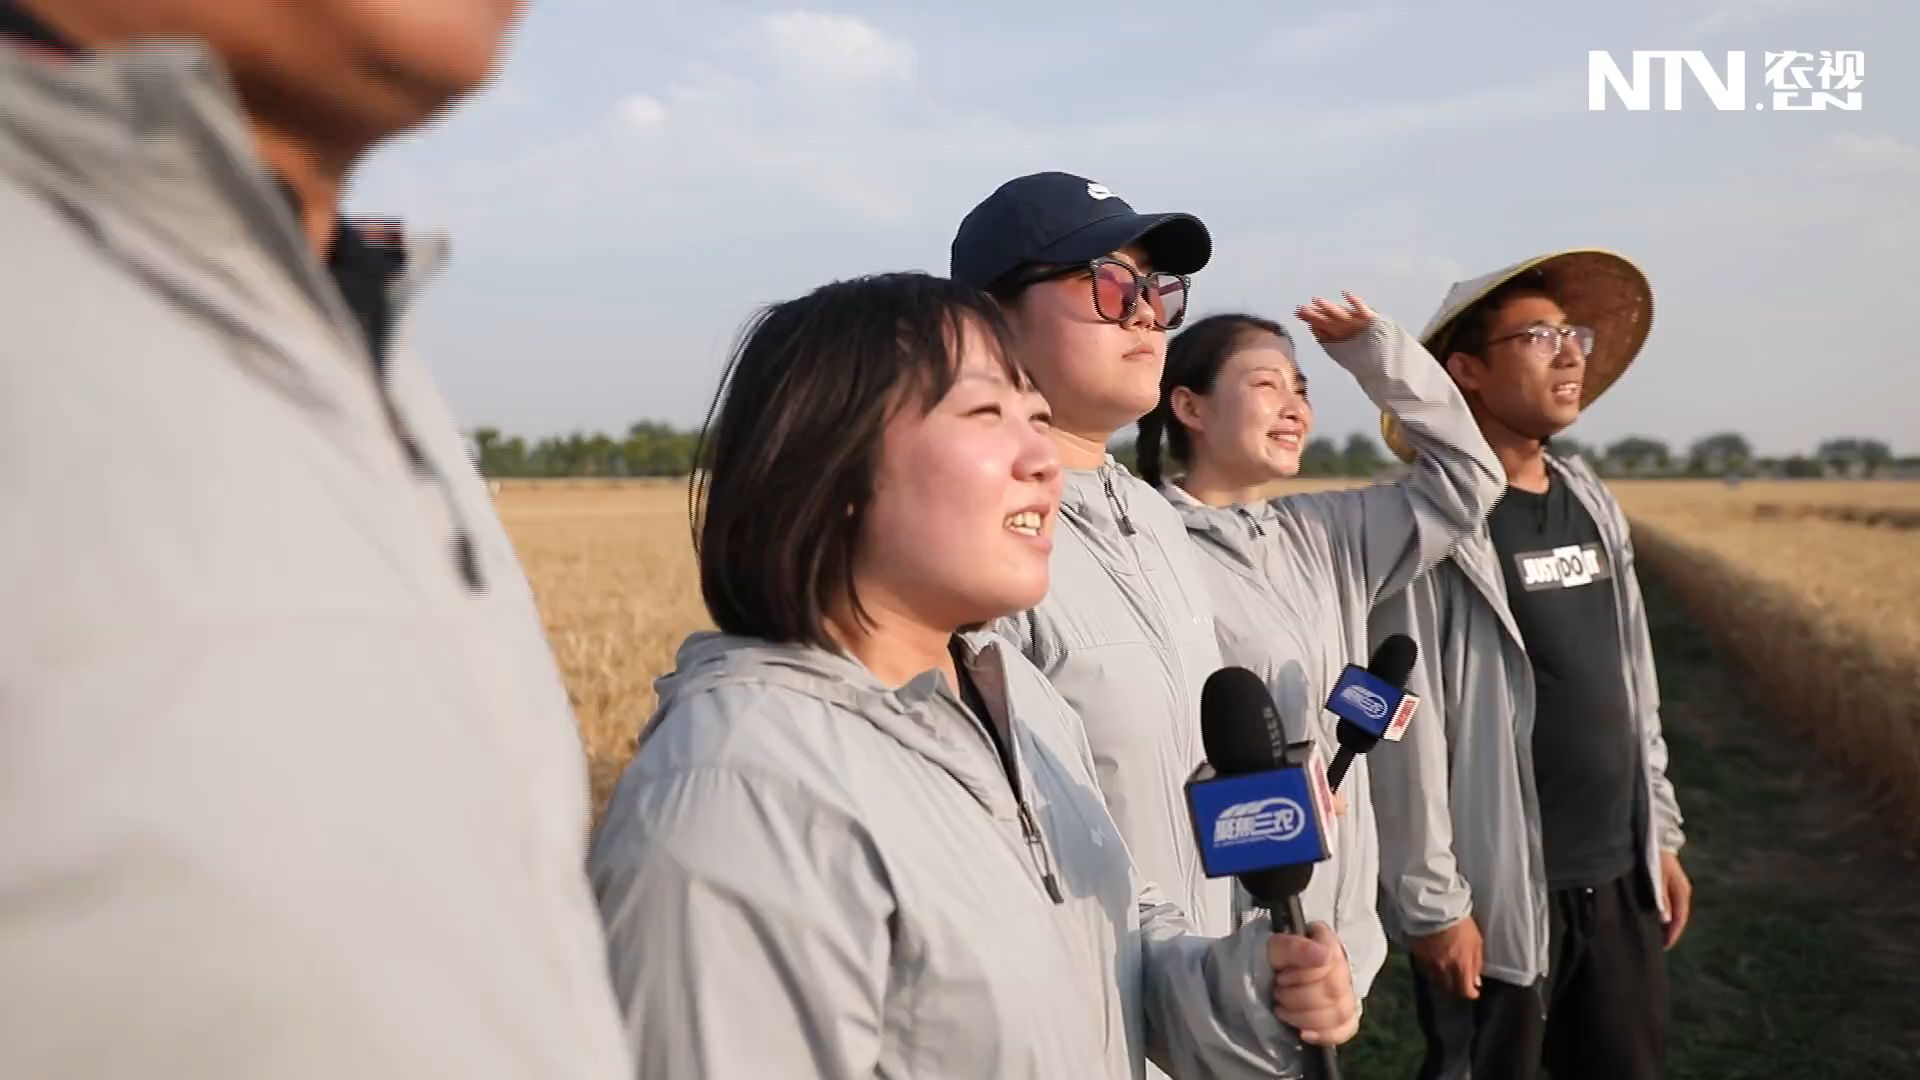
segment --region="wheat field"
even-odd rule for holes
[[[652,681],[672,668],[675,651],[689,633],[712,626],[701,602],[689,532],[685,481],[558,481],[505,482],[496,502],[536,596],[542,620],[568,688],[587,753],[597,816],[632,751],[636,734],[656,706]]]
[[[1782,481],[1741,484],[1644,481],[1615,486],[1634,521],[1640,562],[1664,582],[1694,622],[1736,659],[1759,698],[1796,723],[1802,736],[1888,804],[1895,830],[1920,847],[1920,483]]]
[[[1920,836],[1920,537],[1920,485],[1888,482],[1750,482],[1734,488],[1714,481],[1627,481],[1614,486],[1633,519],[1644,567],[1658,574],[1714,638],[1749,665],[1756,681],[1828,754],[1876,779],[1879,789],[1904,803]],[[497,502],[530,580],[577,713],[599,808],[632,751],[636,734],[655,706],[652,681],[672,667],[674,651],[687,634],[711,626],[701,602],[689,535],[685,481],[506,481]],[[1275,493],[1327,486],[1306,481],[1275,487]]]

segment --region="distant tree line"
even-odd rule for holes
[[[1867,438],[1836,438],[1823,441],[1813,453],[1768,458],[1754,454],[1747,439],[1737,432],[1723,432],[1700,438],[1678,453],[1662,440],[1633,435],[1599,447],[1568,437],[1555,438],[1550,448],[1561,456],[1586,456],[1606,475],[1626,477],[1695,477],[1762,476],[1794,477],[1920,475],[1920,457],[1898,458],[1886,442]],[[633,423],[621,437],[579,432],[532,441],[487,426],[471,432],[471,447],[481,471],[490,477],[681,476],[691,470],[700,433],[680,430],[663,421],[647,420]],[[1357,431],[1342,441],[1325,435],[1311,439],[1302,451],[1301,476],[1312,478],[1371,478],[1397,465],[1377,438]],[[1135,448],[1130,441],[1113,447],[1114,456],[1132,468]]]
[[[504,436],[497,428],[483,427],[472,432],[471,449],[481,470],[487,477],[684,476],[692,469],[699,432],[681,431],[664,422],[650,420],[633,423],[623,437],[617,439],[602,433],[578,433],[544,438],[531,443],[519,436]]]
[[[1586,456],[1606,475],[1657,477],[1778,477],[1791,478],[1905,476],[1920,474],[1920,457],[1898,458],[1888,444],[1880,440],[1854,437],[1834,438],[1821,442],[1813,453],[1782,456],[1755,455],[1747,438],[1736,432],[1720,432],[1695,440],[1682,453],[1671,449],[1665,441],[1646,436],[1628,436],[1601,447],[1564,437],[1552,440],[1552,451],[1563,456]]]

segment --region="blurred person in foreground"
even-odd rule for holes
[[[398,344],[403,309],[441,262],[435,245],[340,222],[336,204],[349,171],[374,145],[424,122],[487,78],[518,6],[509,0],[13,0],[0,5],[0,695],[0,1076],[609,1078],[629,1071],[583,861],[588,803],[578,736],[523,575],[425,366]]]
[[[1103,801],[1082,721],[1018,650],[986,626],[1045,594],[1062,486],[1048,406],[1016,359],[1003,315],[984,294],[942,279],[908,273],[840,282],[771,308],[745,334],[701,457],[707,482],[696,533],[702,592],[720,632],[690,636],[658,687],[660,704],[614,794],[589,862],[609,934],[611,966],[641,1078],[1141,1078],[1148,1058],[1178,1077],[1298,1076],[1298,1039],[1334,1044],[1352,1036],[1357,1014],[1344,955],[1323,924],[1304,937],[1275,934],[1263,918],[1224,938],[1202,937],[1134,863]]]
[[[1367,616],[1380,597],[1392,595],[1444,558],[1459,539],[1480,525],[1504,489],[1504,475],[1458,388],[1411,334],[1349,293],[1344,306],[1318,297],[1296,310],[1323,348],[1382,407],[1402,421],[1424,452],[1417,469],[1400,482],[1262,498],[1268,484],[1299,475],[1302,451],[1313,432],[1314,411],[1292,337],[1280,323],[1237,312],[1210,316],[1183,329],[1170,343],[1159,406],[1139,423],[1138,458],[1142,479],[1158,488],[1181,515],[1208,577],[1223,657],[1262,676],[1293,738],[1313,738],[1330,761],[1338,749],[1336,719],[1325,706],[1346,664],[1368,663]],[[1387,956],[1387,943],[1377,910],[1378,856],[1367,763],[1371,755],[1357,755],[1340,788],[1347,807],[1332,859],[1317,867],[1301,899],[1306,916],[1328,920],[1349,952],[1358,994],[1364,1000]],[[1171,476],[1165,457],[1184,468]]]
[[[1456,381],[1509,478],[1498,507],[1440,566],[1374,611],[1374,641],[1402,631],[1422,646],[1411,684],[1423,711],[1400,745],[1373,757],[1384,916],[1412,955],[1418,1014],[1428,1046],[1421,1077],[1533,1078],[1543,1063],[1555,1079],[1637,1080],[1661,1075],[1670,1018],[1665,956],[1686,929],[1692,889],[1679,861],[1683,821],[1666,769],[1655,667],[1627,518],[1588,462],[1550,454],[1547,443],[1620,377],[1646,340],[1652,313],[1651,289],[1634,263],[1606,251],[1570,250],[1537,257],[1454,286],[1421,338]],[[1398,457],[1412,462],[1417,449],[1390,415],[1382,427]]]

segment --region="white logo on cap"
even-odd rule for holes
[[[1095,182],[1090,182],[1087,187],[1087,194],[1097,200],[1103,200],[1115,196],[1105,185]]]

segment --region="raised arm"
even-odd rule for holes
[[[880,1057],[882,1001],[889,967],[890,890],[857,822],[801,792],[783,778],[698,767],[621,783],[588,864],[608,934],[609,965],[639,1077],[649,1080],[696,1076],[721,1080],[803,1075],[831,1080],[870,1080]]]
[[[1350,373],[1376,406],[1396,416],[1419,455],[1408,478],[1390,485],[1288,496],[1275,500],[1276,509],[1297,521],[1301,535],[1321,542],[1335,580],[1359,585],[1365,606],[1396,591],[1443,559],[1460,539],[1476,530],[1501,496],[1506,483],[1505,471],[1480,431],[1463,396],[1439,362],[1396,322],[1369,309],[1363,300],[1348,293],[1349,307],[1342,308],[1319,299],[1299,310],[1331,358]]]

